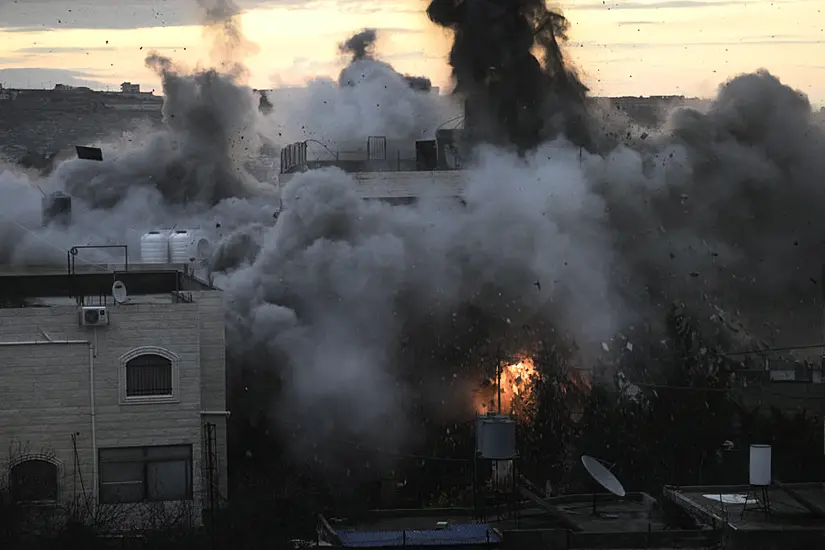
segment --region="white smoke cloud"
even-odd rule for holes
[[[274,112],[261,123],[261,132],[274,141],[281,144],[309,139],[319,140],[334,150],[363,146],[369,136],[384,136],[391,140],[405,140],[410,145],[414,140],[432,138],[439,126],[456,117],[459,111],[453,99],[445,96],[413,90],[402,76],[383,63],[368,58],[356,62],[343,70],[349,73],[355,72],[358,76],[353,78],[354,86],[341,87],[331,79],[320,78],[309,82],[306,87],[272,91],[268,96],[274,105]]]

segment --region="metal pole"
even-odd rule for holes
[[[78,462],[77,449],[77,444],[76,433],[72,433],[71,437],[72,441],[73,451],[74,456],[73,459],[73,488],[72,517],[75,518],[77,514],[77,504],[78,500],[77,489],[77,475],[79,466]]]
[[[496,375],[497,386],[498,400],[498,414],[500,415],[502,414],[501,405],[501,374],[502,370],[500,348],[497,354]]]

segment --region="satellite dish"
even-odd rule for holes
[[[621,483],[612,472],[605,467],[599,460],[587,455],[582,455],[581,460],[584,467],[592,478],[601,486],[611,493],[619,497],[623,497],[627,494]]]
[[[118,280],[113,283],[112,288],[112,295],[116,303],[120,304],[124,304],[129,301],[128,294],[126,286],[123,282]]]

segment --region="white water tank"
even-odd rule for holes
[[[516,424],[511,418],[501,415],[487,415],[478,418],[476,439],[477,449],[483,459],[498,460],[513,459],[516,455]]]
[[[211,253],[211,244],[200,232],[191,230],[174,230],[170,236],[170,252],[171,263],[176,264],[187,264],[194,261],[204,260],[208,258]]]
[[[770,445],[758,444],[752,444],[750,448],[749,479],[750,486],[767,486],[771,485],[772,479],[772,460],[771,456],[772,450]]]
[[[162,231],[151,231],[141,236],[140,255],[142,263],[157,264],[165,264],[169,263],[169,239],[168,232]]]

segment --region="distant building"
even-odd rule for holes
[[[0,479],[9,480],[10,496],[19,502],[62,511],[67,504],[98,506],[124,505],[138,517],[144,503],[162,503],[174,510],[190,510],[192,521],[199,523],[203,511],[226,496],[226,400],[224,314],[222,294],[192,277],[184,266],[156,265],[131,265],[123,272],[99,267],[68,272],[66,268],[0,269],[0,450]],[[114,291],[113,281],[121,281],[127,292]]]
[[[54,91],[67,92],[92,92],[91,88],[86,86],[73,86],[59,83],[54,85]]]
[[[121,85],[121,93],[134,94],[140,94],[140,84],[135,84],[128,82],[123,82]]]

